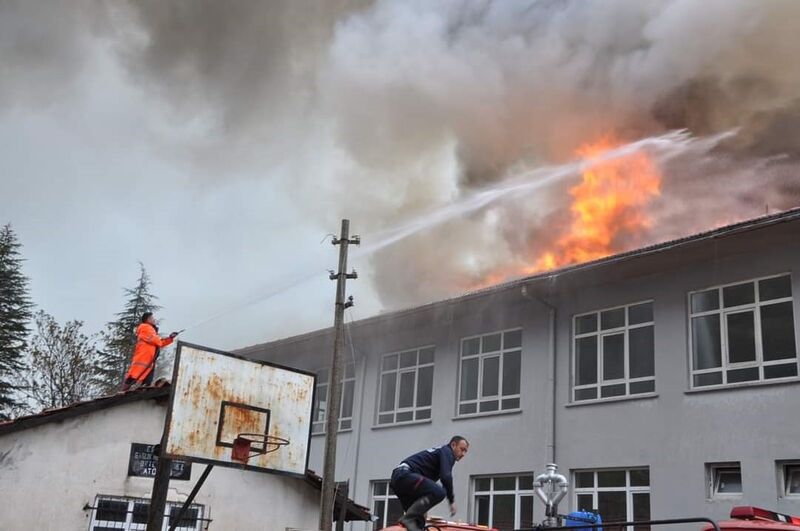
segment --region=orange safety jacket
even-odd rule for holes
[[[168,346],[173,342],[173,338],[168,337],[164,338],[159,336],[154,326],[148,323],[142,323],[138,325],[136,330],[137,340],[133,354],[131,366],[125,378],[131,378],[142,382],[150,373],[154,368],[158,349]]]

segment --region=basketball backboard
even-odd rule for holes
[[[315,377],[312,373],[243,358],[206,347],[179,342],[176,354],[170,403],[168,412],[166,454],[171,457],[212,464],[269,472],[305,476],[308,460]],[[253,454],[243,465],[232,451],[237,437],[251,433]],[[276,441],[275,446],[266,446],[265,441]]]

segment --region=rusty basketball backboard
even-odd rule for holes
[[[168,412],[166,454],[172,457],[211,464],[271,472],[305,476],[308,461],[315,376],[303,371],[247,359],[205,347],[179,342],[175,360],[170,407]],[[254,454],[243,464],[233,458],[232,451],[236,439],[243,434],[253,434]],[[286,443],[268,448],[258,448],[272,440]]]

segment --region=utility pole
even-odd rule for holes
[[[319,529],[323,531],[331,531],[334,511],[336,452],[338,429],[339,425],[342,379],[344,368],[342,353],[344,341],[343,323],[344,319],[344,310],[353,305],[352,297],[345,301],[347,279],[356,279],[357,275],[354,270],[351,274],[346,273],[348,248],[349,244],[360,245],[360,239],[357,235],[349,239],[349,220],[342,219],[340,238],[332,240],[333,245],[339,245],[339,267],[336,273],[331,271],[330,280],[337,280],[334,327],[335,338],[330,375],[329,390],[326,418],[326,431],[323,479],[321,495],[321,509]]]
[[[164,518],[171,471],[171,459],[165,456],[165,452],[167,441],[167,428],[165,423],[163,435],[157,453],[158,459],[149,508],[148,513],[147,531],[162,531]]]

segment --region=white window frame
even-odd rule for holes
[[[653,350],[654,362],[657,355],[655,343],[655,307],[653,298],[628,304],[601,309],[574,315],[573,320],[573,328],[571,376],[573,402],[581,402],[611,400],[627,397],[650,396],[655,392],[655,366],[653,376],[647,376],[634,378],[630,378],[630,330],[648,327],[653,327]],[[577,363],[578,347],[578,340],[588,337],[597,337],[597,381],[592,384],[578,385]],[[623,335],[624,376],[620,378],[609,380],[603,380],[603,337]],[[629,308],[650,303],[653,310],[653,320],[646,322],[629,325]],[[601,329],[601,313],[620,309],[624,311],[625,321],[623,326],[607,329]],[[578,320],[583,317],[595,314],[597,327],[594,332],[578,333]],[[626,393],[607,397],[601,397],[603,386],[624,385]],[[631,383],[653,382],[653,390],[636,393],[630,393]],[[580,390],[596,388],[596,396],[592,398],[576,398]]]
[[[432,384],[431,391],[430,404],[426,406],[417,405],[418,396],[419,370],[430,366],[435,373],[435,345],[424,346],[387,353],[381,356],[379,370],[378,391],[375,421],[375,425],[379,427],[427,422],[431,422],[432,416],[434,385]],[[409,407],[399,407],[401,376],[409,373],[414,373],[413,406]],[[395,374],[395,392],[393,410],[380,411],[383,394],[383,383],[384,375]],[[400,367],[401,355],[415,351],[417,362],[413,365],[406,367]],[[398,368],[390,369],[384,369],[384,361],[393,356],[398,356]],[[419,358],[421,351],[432,350],[432,362],[420,363]],[[397,420],[397,416],[404,413],[411,413],[411,420]],[[381,422],[381,417],[392,414],[392,422]],[[418,417],[420,413],[427,411],[427,417]]]
[[[779,475],[778,473],[779,492],[781,498],[791,498],[793,499],[800,498],[800,489],[796,492],[790,492],[790,483],[793,476],[797,477],[798,485],[800,485],[800,460],[794,460],[790,461],[777,461]]]
[[[478,522],[478,496],[489,496],[489,521],[485,524],[492,528],[494,525],[493,521],[494,497],[498,495],[508,495],[513,494],[515,497],[514,529],[522,527],[521,520],[521,499],[524,497],[531,497],[531,506],[534,511],[535,504],[535,494],[532,484],[535,477],[533,471],[510,474],[497,474],[473,476],[471,479],[471,486],[472,490],[470,498],[471,502],[471,513],[473,522]],[[515,478],[515,488],[512,490],[500,490],[495,488],[494,480],[497,478]],[[490,490],[478,490],[478,480],[490,480]],[[521,477],[529,477],[531,481],[531,488],[529,489],[520,487]],[[534,515],[530,514],[530,518],[532,522]]]
[[[458,372],[458,379],[456,407],[456,417],[467,417],[493,415],[521,410],[521,399],[523,364],[523,335],[521,327],[513,328],[495,331],[488,333],[464,337],[461,339]],[[508,395],[503,395],[503,374],[505,353],[519,351],[520,358],[519,383],[520,392]],[[463,383],[463,363],[464,359],[478,359],[477,398],[461,400],[461,392]],[[498,377],[498,395],[482,396],[484,366],[485,360],[499,356]],[[498,334],[501,336],[500,350],[486,352],[482,352],[483,338]],[[511,332],[520,332],[520,342],[519,346],[505,348],[506,334]],[[480,346],[477,354],[464,355],[465,345],[469,340],[480,339]],[[480,411],[481,403],[493,402],[498,401],[498,408],[490,411]],[[462,413],[461,409],[463,405],[475,404],[476,411],[471,413]],[[516,400],[516,407],[503,407],[503,403]]]
[[[624,491],[626,495],[626,521],[634,521],[634,494],[647,494],[651,496],[651,482],[649,474],[649,467],[644,467],[614,468],[586,469],[576,469],[571,471],[572,475],[572,485],[576,486],[572,489],[572,506],[577,510],[585,509],[588,510],[594,510],[599,507],[598,496],[599,492],[620,492]],[[611,487],[599,487],[598,478],[598,472],[608,472],[611,471],[624,471],[626,478],[626,485],[623,487],[619,486]],[[648,470],[648,486],[635,486],[631,484],[631,471]],[[593,473],[593,487],[577,487],[577,482],[576,475],[579,473]],[[578,507],[578,495],[592,495],[592,507]],[[600,515],[604,520],[603,524],[606,524],[605,515]],[[650,503],[652,518],[652,497]]]
[[[791,364],[791,358],[767,361],[763,361],[763,351],[760,308],[767,306],[789,302],[792,306],[792,322],[795,327],[795,364],[800,363],[797,350],[797,333],[795,322],[793,296],[764,301],[760,301],[759,286],[760,281],[788,276],[792,288],[792,277],[790,273],[782,273],[709,287],[689,292],[687,297],[689,364],[690,370],[689,384],[691,389],[710,389],[728,386],[746,385],[758,382],[780,382],[800,378],[800,365],[796,375],[770,379],[764,378],[764,367]],[[693,319],[709,315],[719,315],[721,366],[705,369],[695,369],[694,362]],[[728,315],[751,312],[754,320],[755,361],[750,361],[733,363],[729,362],[728,336]],[[748,283],[753,284],[754,302],[742,305],[729,307],[724,307],[723,292],[724,288]],[[709,291],[716,290],[718,298],[718,308],[714,310],[692,312],[692,295]],[[758,379],[728,383],[728,370],[758,368],[759,375]],[[718,384],[702,385],[695,385],[695,376],[713,373],[721,373],[722,382]]]
[[[321,435],[325,433],[326,429],[327,402],[330,398],[330,368],[316,370],[317,380],[315,392],[314,409],[312,419],[312,435]],[[353,409],[355,409],[355,369],[355,363],[351,361],[345,362],[345,368],[342,380],[342,391],[340,403],[339,432],[346,432],[352,430],[353,420]],[[353,387],[353,394],[352,409],[345,415],[344,407],[345,403],[344,398],[344,389],[349,382]],[[326,392],[326,404],[324,408],[320,408],[320,392],[321,388],[325,388]],[[325,372],[325,378],[320,377],[321,372]]]
[[[743,496],[744,484],[740,462],[722,462],[718,463],[706,463],[707,492],[707,496],[708,500],[721,499],[741,498]],[[719,492],[719,487],[723,473],[728,473],[734,471],[738,471],[740,479],[741,489],[739,492]]]
[[[133,510],[135,503],[150,505],[150,499],[108,495],[97,495],[94,501],[94,505],[90,517],[89,531],[93,531],[95,527],[119,529],[125,531],[146,531],[147,523],[136,523],[132,522],[133,516]],[[116,521],[100,520],[97,518],[98,508],[101,501],[106,501],[127,503],[127,511],[125,521]],[[180,526],[176,527],[176,531],[201,531],[204,527],[204,522],[205,506],[192,503],[189,508],[197,510],[197,521],[196,525],[192,527]],[[169,529],[170,521],[170,514],[173,508],[179,509],[184,505],[180,502],[167,502],[165,509],[166,513],[163,519],[162,530],[165,531]]]
[[[382,521],[385,527],[388,527],[395,522],[388,522],[388,514],[389,502],[395,500],[399,500],[397,496],[393,493],[389,484],[389,480],[374,480],[370,482],[370,507],[375,515],[375,504],[378,500],[384,502],[383,514],[380,515]],[[375,487],[381,485],[384,489],[384,494],[375,494]],[[378,521],[376,521],[372,528],[377,529]]]

